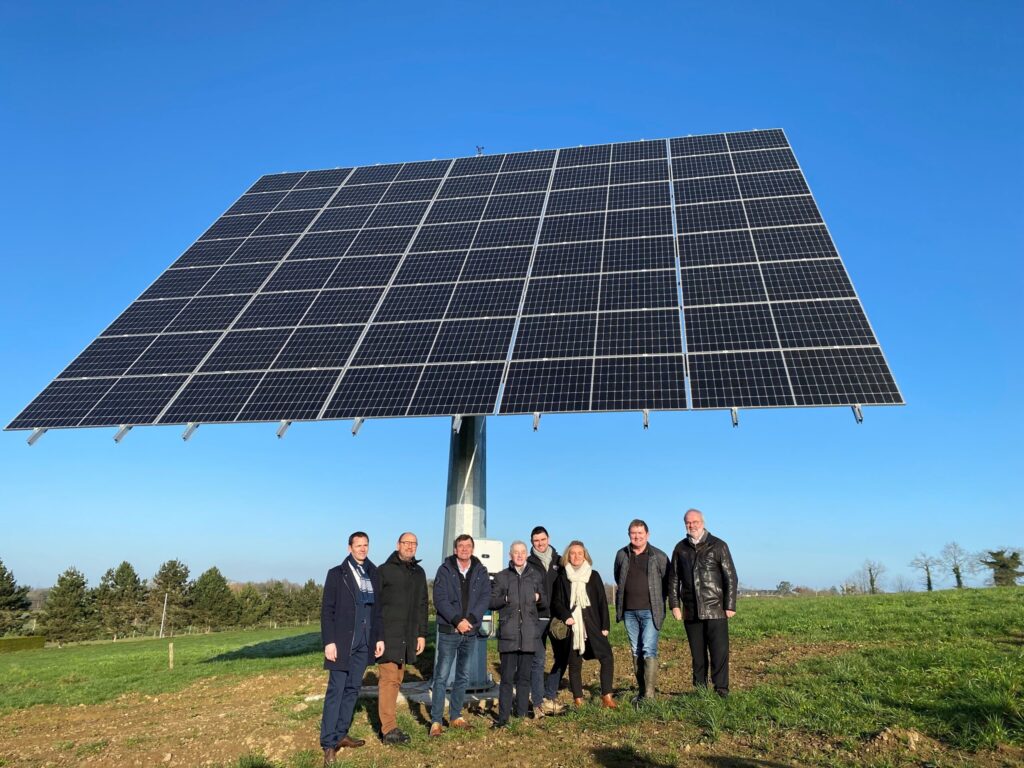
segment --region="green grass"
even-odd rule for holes
[[[972,751],[1006,745],[1024,746],[1024,587],[873,596],[742,600],[730,630],[736,648],[780,640],[794,652],[770,658],[763,680],[754,687],[735,691],[726,703],[711,695],[692,693],[648,703],[638,712],[627,706],[611,712],[592,706],[539,725],[543,730],[568,726],[613,733],[621,744],[608,760],[644,753],[642,730],[652,722],[679,723],[709,744],[730,733],[751,744],[773,745],[783,733],[801,733],[852,749],[888,728],[913,729],[950,748]],[[175,670],[167,670],[167,640],[146,640],[49,648],[0,656],[0,712],[40,704],[98,703],[130,691],[152,695],[179,689],[205,676],[237,677],[290,669],[319,669],[319,636],[305,628],[280,629],[175,637]],[[663,648],[670,648],[689,671],[682,624],[669,620],[662,633]],[[274,708],[298,722],[319,717],[319,701],[297,709],[299,697],[282,697]],[[403,718],[400,726],[414,737],[407,750],[430,749],[423,727]],[[55,747],[83,757],[103,753],[106,743],[68,744]],[[243,757],[230,768],[262,768],[272,764],[259,754]],[[316,765],[319,754],[299,752],[286,763],[286,768]],[[487,738],[485,729],[449,735],[448,741],[471,742]],[[613,625],[612,643],[626,643],[622,625]]]
[[[168,638],[83,644],[0,655],[0,712],[40,704],[72,705],[107,701],[129,691],[152,695],[177,690],[201,678],[216,676],[247,676],[269,671],[318,667],[321,656],[319,633],[295,627],[291,628],[179,636],[174,638],[175,668],[168,670]]]

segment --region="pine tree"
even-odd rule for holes
[[[289,622],[293,616],[290,603],[289,595],[283,583],[279,581],[272,581],[269,586],[266,597],[268,608],[268,612],[267,617],[273,622],[275,626]]]
[[[177,560],[169,560],[162,564],[153,578],[149,588],[149,604],[150,618],[154,627],[160,627],[162,613],[166,595],[167,614],[164,626],[164,634],[169,636],[190,624],[190,607],[189,602],[190,594],[189,569],[185,564]]]
[[[249,627],[256,626],[266,618],[269,610],[269,606],[264,598],[252,584],[246,584],[237,595],[237,599],[239,606],[239,622],[242,626]]]
[[[303,586],[297,595],[298,612],[296,616],[299,621],[306,623],[312,622],[318,620],[320,614],[322,598],[322,589],[313,579],[309,579]]]
[[[226,580],[217,567],[211,567],[196,580],[191,591],[193,620],[197,625],[205,627],[209,630],[233,626],[237,623],[239,614],[239,605]]]
[[[17,633],[24,625],[31,603],[28,597],[29,587],[18,585],[12,572],[0,561],[0,635]]]
[[[109,569],[103,576],[95,592],[96,604],[100,622],[104,634],[110,635],[115,639],[126,636],[141,626],[146,610],[146,591],[134,567],[124,560],[116,569]]]
[[[72,566],[59,576],[56,584],[48,594],[44,610],[42,624],[43,631],[49,640],[60,643],[88,639],[95,636],[97,628],[95,621],[93,601],[88,589],[85,576]]]
[[[1021,568],[1022,563],[1021,552],[1017,550],[998,550],[987,552],[988,558],[980,558],[981,565],[991,569],[993,573],[993,585],[998,586],[1014,586],[1018,579],[1024,578],[1024,572]]]

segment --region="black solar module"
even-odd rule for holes
[[[510,413],[901,404],[898,389],[783,131],[765,130],[445,160],[268,175],[257,181],[9,425],[8,429]]]

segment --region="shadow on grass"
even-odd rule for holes
[[[261,659],[278,658],[303,655],[320,651],[320,635],[317,631],[304,634],[253,644],[206,659],[203,663],[210,663],[249,659]]]
[[[703,757],[702,759],[706,764],[715,768],[792,768],[795,764],[749,758],[728,756],[716,756],[714,757]]]

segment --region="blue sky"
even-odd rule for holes
[[[526,417],[489,419],[489,536],[508,542],[545,523],[557,547],[583,537],[605,575],[634,515],[648,520],[654,544],[669,550],[683,534],[682,514],[691,505],[705,510],[709,529],[730,541],[743,584],[769,588],[783,579],[820,588],[839,583],[869,558],[885,563],[891,576],[911,576],[907,562],[954,539],[969,550],[1024,545],[1021,430],[1022,198],[1021,4],[1015,3],[761,3],[247,4],[4,4],[0,9],[0,125],[5,183],[0,186],[0,360],[0,415],[6,424],[259,175],[270,172],[469,155],[477,144],[498,152],[771,127],[785,128],[909,405],[867,409],[859,427],[848,409],[745,411],[736,430],[725,413],[655,413],[647,433],[638,414],[545,417],[537,434]],[[354,439],[346,422],[295,425],[282,441],[272,425],[204,426],[187,445],[176,428],[137,428],[118,446],[111,430],[52,431],[30,449],[22,432],[0,434],[0,557],[23,584],[48,585],[75,564],[94,582],[125,558],[147,577],[166,559],[180,557],[197,574],[215,564],[231,579],[318,579],[340,559],[349,530],[371,532],[371,557],[382,561],[403,529],[416,530],[428,570],[440,562],[449,423],[441,418],[368,422]]]

